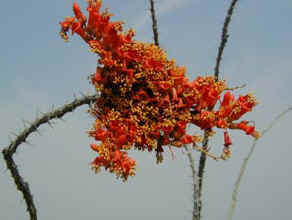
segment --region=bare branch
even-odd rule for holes
[[[154,1],[153,0],[149,0],[150,2],[151,9],[150,7],[152,21],[152,25],[154,40],[156,46],[159,46],[159,40],[158,29],[157,24],[156,13],[154,5]]]
[[[193,207],[192,216],[192,220],[198,220],[200,219],[199,204],[200,204],[198,198],[199,200],[199,197],[198,192],[199,194],[198,187],[198,180],[195,168],[194,159],[192,153],[192,152],[185,144],[184,147],[186,151],[189,162],[189,165],[191,169],[192,174],[193,198]]]
[[[276,123],[289,112],[292,111],[292,106],[286,110],[281,113],[269,124],[267,128],[264,129],[261,133],[261,138],[257,139],[255,139],[253,143],[247,156],[245,157],[241,166],[239,175],[235,183],[234,189],[232,195],[232,200],[230,208],[228,214],[228,220],[232,220],[234,214],[237,201],[238,194],[238,190],[240,185],[247,166],[248,162],[252,155],[255,149],[257,143],[267,132],[271,130]]]
[[[198,177],[197,179],[195,168],[193,155],[192,155],[190,150],[185,146],[184,146],[186,150],[188,159],[190,164],[191,171],[192,171],[193,199],[193,203],[192,219],[195,220],[199,220],[200,218],[200,205],[201,207],[200,199],[200,195],[199,188],[200,190],[199,184]],[[152,20],[152,27],[154,38],[155,45],[159,46],[159,39],[157,23],[155,7],[154,6],[154,2],[153,0],[149,0],[151,8],[150,8]]]
[[[184,146],[186,150],[188,159],[190,164],[190,166],[192,173],[193,196],[193,204],[192,219],[195,220],[199,220],[200,218],[200,206],[201,204],[199,198],[200,198],[199,194],[199,190],[198,186],[199,184],[198,179],[196,175],[194,160],[193,156],[190,150],[185,146]],[[155,45],[159,46],[159,37],[157,24],[156,13],[153,0],[149,0],[150,2],[151,10],[150,8],[152,20],[152,27]]]
[[[17,189],[22,192],[24,200],[25,200],[27,208],[28,213],[29,211],[30,219],[32,220],[36,220],[37,218],[37,211],[33,201],[33,197],[31,191],[30,193],[29,185],[28,183],[24,181],[22,177],[20,175],[17,166],[14,161],[12,156],[9,154],[8,149],[4,149],[2,152],[8,169],[9,169],[16,185]]]
[[[221,40],[218,50],[218,54],[217,54],[215,70],[214,74],[216,81],[218,81],[219,75],[219,69],[222,57],[223,51],[226,45],[229,36],[228,35],[228,29],[231,18],[233,14],[233,11],[238,0],[232,0],[226,15],[222,31]],[[206,161],[206,154],[202,152],[200,157],[199,166],[198,176],[199,186],[199,195],[198,193],[199,199],[198,197],[199,205],[199,218],[200,220],[201,212],[201,206],[202,208],[201,202],[202,204],[201,197],[202,191],[203,179]],[[202,149],[207,151],[208,147],[209,139],[209,130],[204,131],[204,136]]]
[[[89,104],[95,100],[96,100],[97,96],[93,95],[94,96],[86,96],[82,97],[84,98],[76,99],[72,102],[45,114],[38,118],[33,122],[31,123],[29,127],[25,129],[18,135],[17,136],[15,140],[11,142],[7,149],[7,151],[11,156],[16,151],[18,146],[22,143],[25,142],[26,138],[32,133],[37,131],[37,130],[40,125],[48,123],[50,120],[55,119],[59,119],[63,117],[66,113],[71,112],[78,107],[84,104]]]
[[[43,114],[33,122],[18,135],[16,137],[13,141],[11,141],[10,145],[2,150],[2,154],[3,154],[6,165],[9,170],[16,185],[18,190],[21,192],[26,203],[27,209],[29,213],[31,220],[37,220],[37,211],[33,201],[33,197],[30,191],[28,183],[24,181],[22,177],[19,173],[17,166],[13,159],[13,155],[16,151],[19,145],[26,142],[28,137],[31,133],[36,132],[40,125],[48,123],[53,119],[59,119],[63,117],[66,113],[71,112],[81,105],[88,104],[88,105],[96,100],[98,96],[97,95],[85,96],[79,99],[76,99],[72,102],[56,109],[50,112]]]
[[[205,153],[202,152],[200,158],[199,163],[198,180],[198,188],[199,186],[198,193],[198,200],[199,214],[199,218],[197,219],[200,219],[201,215],[201,210],[202,202],[201,197],[202,191],[203,177],[205,168],[206,160],[207,157]],[[205,131],[203,140],[202,144],[202,148],[207,151],[208,147],[209,136],[207,131]]]
[[[214,74],[216,79],[218,80],[219,74],[220,63],[221,63],[223,51],[225,47],[228,40],[229,34],[228,36],[228,31],[229,23],[230,23],[233,12],[233,11],[238,0],[232,0],[232,1],[229,8],[226,16],[225,19],[222,31],[221,40],[220,45],[218,49],[218,52],[216,60],[215,72]]]

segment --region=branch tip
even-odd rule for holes
[[[232,220],[234,215],[235,209],[238,199],[237,200],[238,195],[238,191],[243,177],[247,167],[248,162],[252,155],[255,149],[257,143],[267,132],[271,130],[276,123],[283,117],[292,110],[292,106],[282,112],[277,116],[275,118],[261,133],[261,138],[257,139],[255,139],[252,145],[248,154],[243,160],[243,162],[240,169],[239,175],[236,180],[234,187],[234,189],[232,195],[232,201],[229,209],[228,216],[227,220]]]

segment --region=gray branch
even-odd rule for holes
[[[243,177],[247,167],[248,162],[252,155],[258,142],[259,141],[255,139],[252,145],[248,154],[244,159],[240,169],[239,175],[235,183],[234,189],[232,195],[232,200],[230,208],[228,214],[228,220],[232,220],[233,216],[234,216],[235,208],[237,203],[238,191]],[[261,133],[261,137],[259,140],[269,131],[270,131],[277,122],[289,112],[292,111],[292,106],[286,110],[281,113],[269,124],[267,128],[264,129]]]
[[[218,80],[219,74],[220,63],[221,63],[223,52],[225,47],[228,40],[229,35],[228,34],[228,29],[235,6],[238,0],[232,0],[232,1],[229,8],[226,16],[225,19],[222,31],[221,40],[220,45],[218,49],[218,52],[216,60],[215,73],[214,73],[216,80]]]
[[[193,207],[192,216],[192,220],[199,220],[200,218],[200,203],[198,199],[199,199],[199,192],[198,187],[199,183],[195,167],[194,159],[191,149],[189,149],[185,144],[184,147],[186,151],[189,162],[189,165],[191,169],[192,174],[193,198]]]
[[[150,6],[152,7],[150,7],[152,22],[152,27],[154,39],[154,42],[156,46],[159,46],[159,37],[157,24],[156,13],[154,5],[154,1],[153,0],[149,0],[150,2]]]
[[[36,132],[40,125],[48,123],[49,124],[52,119],[61,119],[66,113],[71,112],[80,106],[86,104],[90,104],[96,100],[98,96],[96,94],[91,96],[85,96],[79,99],[76,99],[72,102],[56,109],[50,112],[44,114],[33,122],[18,135],[16,137],[13,141],[11,141],[10,145],[2,150],[2,154],[3,154],[6,165],[11,174],[12,178],[13,178],[17,188],[22,194],[27,206],[27,210],[29,213],[31,220],[37,220],[37,211],[34,203],[32,194],[29,187],[28,183],[24,181],[18,170],[18,168],[13,159],[13,156],[17,149],[21,144],[26,142],[26,140],[31,133]]]
[[[216,60],[216,63],[214,75],[216,79],[216,81],[218,81],[219,75],[219,69],[222,58],[223,52],[227,42],[229,36],[228,33],[228,29],[231,18],[233,14],[233,11],[238,0],[232,0],[232,1],[227,12],[227,14],[225,18],[223,27],[222,32],[221,39]],[[201,198],[203,182],[203,178],[205,170],[206,158],[207,160],[206,154],[202,153],[201,154],[199,164],[198,178],[199,182],[199,196],[198,200],[199,204],[199,216],[201,216],[201,211],[202,203]],[[208,149],[208,145],[209,141],[208,131],[205,131],[204,134],[203,145],[203,149],[206,150]],[[213,108],[209,109],[212,110]]]

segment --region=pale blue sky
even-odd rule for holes
[[[94,175],[87,164],[96,156],[89,148],[92,139],[88,138],[86,132],[91,126],[92,120],[86,112],[87,107],[83,106],[75,112],[64,117],[65,121],[56,121],[53,129],[47,126],[40,127],[41,136],[34,134],[29,139],[31,145],[21,145],[16,155],[15,159],[25,180],[29,182],[38,210],[39,220],[60,219],[90,219],[94,218],[111,220],[116,219],[169,219],[191,219],[191,175],[186,157],[180,150],[176,151],[176,159],[172,160],[169,151],[165,155],[165,162],[161,165],[155,165],[155,156],[145,152],[131,154],[138,162],[137,175],[124,184],[115,179],[113,175],[106,173]],[[86,77],[95,70],[97,58],[77,36],[72,37],[69,43],[64,43],[58,35],[59,27],[58,23],[63,17],[72,15],[72,0],[55,0],[45,1],[29,0],[27,1],[6,1],[1,4],[0,13],[1,36],[0,49],[1,78],[0,85],[0,148],[9,145],[8,135],[12,136],[23,128],[22,119],[33,120],[39,113],[51,110],[52,105],[59,106],[72,100],[74,94],[93,92]],[[239,0],[230,27],[230,38],[223,57],[220,76],[228,81],[230,86],[237,86],[247,83],[247,87],[237,92],[247,93],[251,91],[257,96],[260,103],[246,118],[256,121],[257,128],[262,129],[280,112],[292,105],[291,90],[292,72],[291,68],[292,52],[291,38],[292,2],[288,0],[277,1],[267,0]],[[175,58],[179,64],[187,67],[189,77],[194,78],[199,74],[213,73],[224,17],[230,1],[194,0],[156,0],[158,9],[158,20],[161,46],[168,52],[170,58]],[[290,137],[291,133],[292,113],[284,118],[258,145],[240,189],[239,201],[235,216],[236,220],[270,220],[291,218],[292,179],[290,173],[292,166],[290,156],[292,152]],[[217,162],[208,160],[204,191],[203,219],[225,219],[230,202],[232,189],[242,161],[249,149],[252,139],[239,132],[233,132],[233,157],[227,162]],[[137,34],[136,39],[151,42],[152,38],[151,24],[148,0],[104,0],[104,6],[114,13],[114,20],[122,20],[126,22],[126,27],[135,27]],[[0,163],[0,218],[5,220],[28,219],[24,202],[20,194],[16,189],[1,156]],[[210,142],[215,152],[221,152],[223,140],[221,134]],[[86,4],[84,0],[77,0],[84,10]],[[194,152],[197,161],[199,154]]]

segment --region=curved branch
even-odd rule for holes
[[[18,190],[21,192],[26,203],[27,209],[29,213],[31,220],[37,220],[37,211],[33,199],[33,197],[30,191],[29,184],[23,180],[22,176],[19,173],[18,168],[13,159],[13,155],[16,151],[20,144],[25,143],[27,138],[31,133],[36,132],[40,125],[48,123],[53,119],[59,119],[63,117],[66,113],[71,112],[81,105],[88,104],[88,105],[95,101],[98,95],[94,95],[90,96],[85,96],[79,99],[76,99],[72,102],[56,109],[50,112],[44,114],[33,122],[31,124],[28,128],[26,128],[11,142],[9,146],[3,149],[2,152],[7,167],[11,174],[12,178],[13,178]]]
[[[8,153],[7,149],[5,149],[2,151],[7,168],[10,170],[11,175],[14,180],[16,186],[18,190],[22,192],[24,200],[25,200],[27,208],[28,213],[29,211],[30,219],[32,220],[36,220],[37,218],[37,211],[33,201],[33,197],[31,193],[29,188],[29,184],[23,180],[23,179],[19,173],[17,166],[14,161],[12,156]]]
[[[253,143],[247,156],[245,157],[241,166],[239,175],[235,183],[234,189],[232,195],[232,200],[230,208],[228,214],[228,220],[232,220],[234,214],[237,201],[238,194],[238,190],[240,185],[247,166],[248,162],[252,155],[255,149],[256,145],[258,141],[256,138]],[[260,140],[268,131],[270,131],[275,124],[284,116],[289,112],[292,111],[292,106],[286,110],[281,113],[269,124],[267,128],[266,128],[261,132],[261,136]]]

